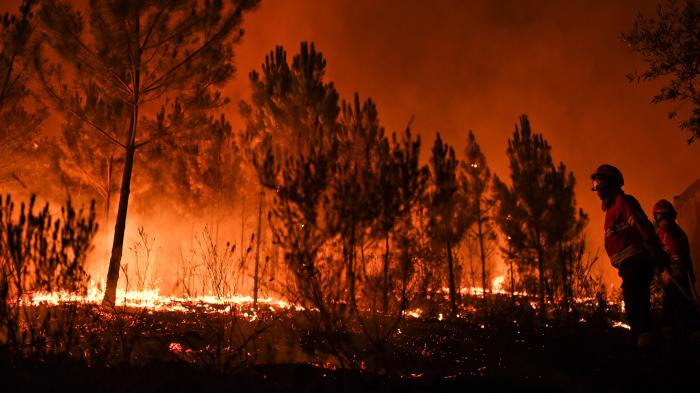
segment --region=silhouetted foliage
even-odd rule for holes
[[[481,264],[481,283],[483,296],[486,300],[486,292],[490,285],[489,272],[487,268],[488,262],[497,246],[497,239],[493,218],[495,201],[491,196],[492,175],[487,165],[486,159],[480,148],[472,131],[468,135],[464,161],[460,162],[460,183],[463,188],[462,192],[467,202],[466,210],[472,217],[474,221],[469,228],[467,236],[475,241],[478,247],[478,253]]]
[[[510,175],[511,185],[504,184],[498,177],[494,177],[494,188],[498,202],[496,221],[506,237],[507,248],[503,250],[509,258],[513,258],[518,264],[520,276],[527,280],[526,287],[530,290],[535,289],[538,294],[541,314],[546,315],[545,293],[553,294],[555,261],[560,260],[562,277],[570,277],[570,261],[583,255],[573,252],[584,245],[580,235],[588,219],[584,213],[576,210],[574,191],[575,180],[572,173],[567,171],[562,162],[556,167],[552,159],[550,146],[543,136],[532,131],[528,117],[524,115],[520,119],[520,128],[516,125],[514,135],[508,142],[507,154],[510,161]],[[569,300],[571,286],[568,278],[563,278],[564,298]],[[532,282],[531,273],[533,266],[537,274],[536,284]]]
[[[292,288],[293,297],[299,299],[304,306],[318,308],[318,324],[321,331],[328,335],[347,331],[344,306],[332,301],[336,296],[336,267],[332,256],[325,258],[320,254],[329,234],[325,217],[329,208],[329,195],[337,167],[339,150],[338,95],[333,85],[324,81],[326,61],[312,44],[302,43],[300,51],[288,64],[285,50],[279,46],[265,58],[261,74],[251,71],[252,104],[241,102],[241,111],[247,122],[246,134],[250,142],[248,154],[262,185],[276,193],[271,224],[275,243],[283,247],[287,266],[294,278]],[[330,340],[330,349],[342,360],[342,340]],[[316,320],[316,312],[308,317]]]
[[[284,249],[286,262],[292,276],[292,297],[319,311],[308,315],[329,344],[331,353],[343,364],[359,366],[353,354],[356,349],[349,335],[357,324],[372,344],[379,357],[386,356],[386,341],[394,334],[408,304],[409,287],[414,270],[411,243],[411,215],[425,188],[426,170],[419,165],[420,140],[407,131],[400,137],[393,135],[390,141],[385,135],[372,100],[361,102],[358,94],[351,103],[338,104],[338,96],[332,84],[324,81],[325,59],[310,45],[303,43],[299,52],[288,65],[285,51],[279,47],[266,58],[261,74],[251,73],[253,91],[251,103],[241,103],[241,110],[247,122],[248,155],[260,178],[261,184],[275,193],[271,223],[275,242]],[[397,254],[392,259],[391,244],[396,244]],[[373,251],[381,250],[381,263]]]
[[[408,128],[400,137],[393,133],[388,154],[383,159],[380,155],[362,176],[372,185],[365,188],[366,194],[354,195],[366,198],[366,202],[353,201],[351,194],[342,199],[350,205],[363,205],[368,202],[372,204],[364,214],[369,214],[365,230],[374,246],[368,249],[379,252],[384,248],[379,269],[365,257],[365,246],[361,247],[361,257],[357,276],[363,280],[361,295],[362,309],[355,308],[356,317],[365,335],[379,357],[379,366],[386,368],[392,368],[388,358],[390,349],[389,345],[401,322],[414,292],[414,276],[417,270],[418,233],[414,219],[416,211],[420,208],[420,201],[424,198],[428,177],[427,167],[419,165],[420,137],[414,138]],[[364,182],[350,173],[342,173],[346,178],[345,182]],[[383,137],[379,146],[385,146],[386,141]]]
[[[668,113],[669,120],[675,118],[680,111],[690,113],[680,123],[680,128],[691,133],[688,143],[694,142],[700,135],[700,93],[698,89],[700,74],[697,66],[700,61],[700,3],[696,0],[665,0],[657,8],[655,17],[646,17],[640,14],[631,29],[621,35],[624,42],[628,44],[633,51],[640,54],[649,67],[640,73],[636,71],[628,75],[629,81],[646,82],[662,78],[666,83],[653,98],[652,103],[668,102],[674,104],[674,108]]]
[[[430,159],[430,174],[429,205],[428,211],[429,217],[429,233],[433,242],[444,245],[448,276],[448,284],[452,316],[456,315],[459,296],[455,275],[456,265],[453,255],[453,249],[462,239],[467,228],[471,225],[474,218],[467,210],[466,195],[462,193],[465,185],[460,185],[457,174],[458,164],[453,148],[444,143],[438,132],[432,151],[432,155]]]
[[[48,204],[35,212],[35,196],[31,197],[28,203],[22,202],[18,210],[8,194],[0,203],[0,347],[7,346],[15,356],[24,356],[35,353],[68,351],[76,339],[71,321],[76,310],[70,307],[45,311],[23,306],[22,301],[26,295],[39,292],[66,291],[64,293],[85,294],[88,277],[83,268],[97,228],[93,203],[87,213],[82,209],[76,211],[69,200],[62,208],[59,216],[51,215]]]
[[[576,183],[573,173],[567,171],[565,164],[561,163],[549,173],[547,181],[551,196],[552,214],[554,218],[546,222],[546,232],[552,236],[547,243],[552,245],[549,251],[551,260],[558,262],[558,268],[552,267],[560,274],[553,273],[548,286],[550,296],[557,292],[562,302],[562,307],[565,313],[572,310],[574,298],[574,283],[576,267],[582,263],[585,251],[586,241],[584,230],[588,222],[588,215],[581,209],[577,209],[574,187]]]

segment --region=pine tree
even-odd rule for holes
[[[382,308],[386,313],[390,308],[389,300],[395,296],[394,290],[398,288],[401,300],[400,309],[405,306],[404,302],[406,281],[415,267],[402,265],[401,261],[407,262],[400,254],[407,250],[403,245],[399,251],[399,265],[392,269],[391,239],[401,246],[403,242],[414,240],[414,229],[413,215],[425,196],[429,174],[426,167],[419,165],[419,160],[421,141],[419,136],[413,137],[408,127],[400,137],[393,133],[387,156],[382,158],[385,148],[381,148],[375,175],[376,177],[368,196],[368,201],[376,207],[368,211],[373,217],[371,231],[374,241],[383,245],[382,271],[381,276]]]
[[[321,53],[316,51],[313,44],[302,43],[300,51],[288,64],[285,49],[278,47],[266,57],[261,74],[255,71],[251,72],[252,98],[251,103],[241,102],[241,111],[246,121],[246,135],[249,142],[247,154],[263,186],[275,193],[271,225],[275,243],[285,249],[285,261],[294,278],[295,294],[302,302],[318,309],[320,328],[327,332],[343,330],[344,319],[336,317],[334,310],[339,304],[329,301],[335,291],[325,284],[333,282],[334,276],[329,273],[335,266],[325,266],[317,255],[329,237],[326,218],[332,182],[337,171],[339,148],[339,98],[334,86],[324,80],[326,61]]]
[[[497,222],[507,240],[507,255],[520,263],[519,268],[526,272],[534,265],[537,272],[537,289],[541,316],[546,316],[545,299],[545,292],[552,293],[552,289],[548,282],[552,280],[556,251],[568,244],[580,234],[586,221],[582,211],[576,211],[574,192],[575,181],[572,173],[566,171],[564,164],[554,165],[551,154],[551,147],[542,135],[533,132],[527,116],[523,115],[520,119],[520,127],[516,126],[513,136],[508,142],[507,154],[510,162],[510,186],[504,183],[496,176],[494,180],[494,187],[497,200]]]
[[[399,252],[399,264],[398,269],[401,302],[400,307],[401,313],[405,309],[407,301],[407,283],[417,268],[414,264],[416,252],[421,250],[421,245],[417,245],[419,238],[420,225],[415,219],[418,212],[422,209],[421,202],[425,199],[430,175],[428,167],[419,164],[420,156],[421,140],[419,134],[414,138],[408,126],[400,138],[392,134],[392,159],[394,170],[393,183],[391,187],[397,194],[398,205],[395,231]]]
[[[233,75],[233,44],[242,36],[243,13],[258,4],[253,0],[235,1],[229,5],[216,1],[203,3],[193,0],[157,0],[141,1],[94,0],[89,3],[85,16],[64,1],[48,0],[43,2],[40,12],[44,36],[34,48],[36,69],[46,91],[56,107],[69,117],[74,117],[88,125],[92,130],[121,148],[124,163],[114,237],[108,273],[104,302],[112,305],[115,300],[136,151],[155,140],[172,137],[171,129],[163,125],[164,113],[178,113],[180,107],[185,116],[200,117],[201,113],[219,108],[227,102],[217,90]],[[84,101],[82,86],[94,84],[100,96],[111,102],[121,101],[128,106],[128,114],[124,119],[125,127],[113,129],[80,104]],[[59,60],[59,64],[52,64],[53,56],[45,53],[48,48]]]
[[[356,249],[365,242],[370,235],[369,231],[380,212],[380,203],[382,199],[380,190],[381,168],[386,167],[385,162],[390,159],[389,141],[384,134],[384,128],[380,125],[376,105],[369,99],[360,104],[359,94],[355,94],[354,99],[351,103],[343,102],[340,119],[338,169],[332,182],[327,215],[328,226],[331,236],[338,236],[342,245],[343,261],[349,293],[349,302],[357,312],[356,296],[357,266]]]
[[[401,199],[395,184],[398,180],[397,164],[392,158],[392,152],[387,140],[382,146],[382,152],[377,160],[375,173],[376,177],[372,191],[375,217],[372,226],[373,238],[383,245],[383,252],[381,281],[382,295],[382,308],[386,313],[389,308],[389,300],[392,289],[391,268],[391,236],[401,212]]]
[[[474,219],[474,223],[469,229],[469,236],[475,239],[478,245],[478,252],[481,264],[482,295],[486,300],[487,282],[487,262],[496,244],[496,234],[493,224],[493,209],[495,201],[490,197],[491,179],[491,173],[487,165],[486,159],[475,139],[474,133],[470,131],[468,135],[467,144],[465,148],[465,159],[460,164],[461,185],[468,204],[467,209]]]
[[[558,261],[560,281],[554,285],[561,288],[561,297],[563,310],[567,315],[573,303],[573,275],[576,268],[575,264],[580,263],[585,249],[585,237],[583,232],[588,221],[586,213],[581,209],[577,209],[574,187],[576,183],[573,173],[568,171],[565,164],[561,163],[552,170],[548,177],[549,192],[552,198],[552,216],[556,218],[545,223],[548,227],[545,231],[553,237],[547,242],[554,247],[550,250],[551,258]]]
[[[453,255],[453,249],[462,239],[466,230],[471,224],[472,217],[467,213],[464,195],[461,190],[457,175],[458,161],[455,157],[454,149],[442,141],[438,132],[432,151],[430,162],[429,217],[430,236],[434,243],[444,245],[447,262],[448,283],[451,308],[451,312],[454,317],[457,313],[457,305],[459,294],[456,287],[455,266]]]

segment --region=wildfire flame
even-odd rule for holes
[[[627,330],[631,330],[631,326],[620,321],[612,321],[612,327],[619,327],[623,328]]]
[[[115,306],[120,307],[143,309],[151,311],[182,312],[190,312],[195,308],[199,311],[218,313],[225,313],[240,309],[242,316],[250,321],[255,321],[258,317],[253,307],[254,299],[250,295],[233,294],[225,296],[205,295],[193,296],[169,296],[161,295],[159,289],[152,289],[140,291],[118,289]],[[102,288],[91,281],[86,294],[82,295],[63,291],[49,292],[34,292],[26,295],[21,299],[21,303],[35,305],[56,305],[68,303],[101,304],[104,294]],[[265,308],[273,312],[277,310],[289,310],[304,311],[304,307],[280,298],[268,297],[258,297],[257,302],[257,307]],[[490,294],[509,295],[510,291],[504,288],[505,276],[501,275],[493,279]],[[425,317],[424,312],[420,307],[405,309],[404,314],[407,318],[420,319]],[[476,286],[459,288],[460,293],[464,295],[481,296],[483,292],[483,288]],[[462,317],[478,312],[473,305],[467,305],[458,316]],[[629,329],[629,325],[622,322],[612,321],[612,326]],[[586,298],[574,298],[575,302],[580,303],[595,300]],[[448,288],[441,288],[439,292],[447,298],[449,292]],[[514,292],[513,295],[520,297],[527,296],[527,292]],[[530,304],[534,308],[539,307],[538,302],[530,300]],[[437,318],[440,322],[445,319],[443,314],[439,314]]]
[[[115,306],[133,308],[149,309],[155,311],[178,311],[183,312],[191,310],[191,305],[203,305],[205,311],[220,312],[229,312],[234,307],[244,307],[251,306],[255,300],[250,296],[236,294],[225,296],[204,295],[193,297],[164,296],[160,294],[158,289],[140,291],[132,290],[126,291],[119,289],[117,294]],[[83,295],[62,291],[50,292],[35,292],[23,297],[22,302],[26,304],[39,305],[43,304],[56,305],[73,302],[89,304],[101,304],[104,294],[97,285],[90,284],[87,294]],[[272,312],[276,309],[289,309],[293,308],[299,310],[303,309],[284,300],[271,297],[257,298],[258,305],[268,307]],[[258,317],[251,311],[242,315],[252,321]]]

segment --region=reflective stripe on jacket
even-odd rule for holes
[[[646,245],[659,243],[653,225],[649,220],[637,200],[633,197],[623,193],[619,193],[605,211],[605,220],[604,224],[605,234],[605,248],[613,266],[618,269],[623,260],[636,257],[645,257],[652,258]]]

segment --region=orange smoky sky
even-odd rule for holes
[[[247,71],[260,68],[264,55],[279,43],[293,54],[301,41],[313,41],[328,59],[328,76],[347,100],[357,91],[362,98],[371,97],[377,103],[382,120],[388,131],[401,131],[414,114],[413,129],[421,134],[426,152],[438,130],[462,157],[468,130],[473,129],[493,171],[503,179],[510,175],[505,150],[520,115],[527,114],[535,131],[543,134],[553,147],[554,159],[563,161],[576,176],[578,203],[590,215],[589,238],[593,251],[599,248],[603,269],[611,280],[615,275],[602,248],[602,212],[596,196],[590,191],[589,175],[600,163],[611,163],[621,168],[626,178],[626,191],[636,196],[648,212],[656,199],[676,196],[700,176],[700,145],[686,145],[687,135],[678,130],[676,123],[665,118],[669,108],[649,103],[659,84],[631,85],[624,75],[645,64],[620,41],[619,34],[631,27],[637,13],[653,14],[657,1],[621,0],[614,1],[454,0],[427,1],[415,0],[309,0],[301,1],[263,0],[261,7],[246,20],[246,35],[237,53],[238,76],[228,92],[233,100],[248,98]]]
[[[689,146],[677,123],[666,118],[667,107],[649,103],[660,84],[628,84],[625,74],[645,64],[620,41],[619,34],[630,28],[637,13],[653,14],[657,0],[617,0],[613,1],[455,0],[263,0],[259,8],[247,17],[244,27],[247,32],[236,51],[237,77],[224,89],[233,102],[228,111],[235,128],[243,128],[235,103],[249,97],[248,72],[259,69],[265,55],[277,45],[283,45],[292,57],[302,41],[312,41],[328,60],[327,77],[335,83],[342,97],[348,99],[356,92],[377,102],[381,119],[388,131],[402,131],[411,117],[416,116],[411,128],[422,135],[425,153],[438,130],[462,158],[468,130],[474,131],[492,169],[500,178],[508,178],[509,173],[505,150],[520,115],[527,114],[535,132],[542,133],[552,146],[555,161],[563,161],[578,179],[577,196],[579,205],[590,215],[589,238],[593,251],[601,247],[603,234],[601,205],[590,189],[589,175],[601,162],[619,166],[626,178],[625,190],[637,197],[647,212],[657,199],[677,196],[700,175],[700,143]],[[607,277],[615,277],[603,249],[599,252]],[[3,3],[2,11],[15,8]]]

